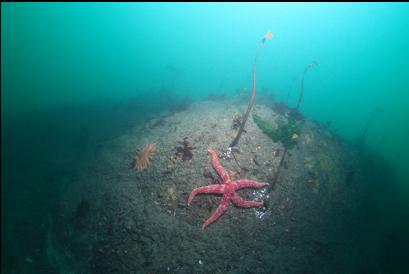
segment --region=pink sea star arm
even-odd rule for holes
[[[252,207],[261,206],[265,203],[264,202],[256,201],[249,201],[243,200],[236,192],[232,198],[232,202],[236,205],[240,207],[247,208]]]
[[[236,181],[237,185],[237,189],[238,189],[250,187],[255,188],[259,188],[271,185],[269,183],[253,181],[254,180],[240,180]]]
[[[225,186],[220,184],[213,184],[211,185],[205,186],[194,189],[191,193],[188,199],[188,205],[190,205],[195,196],[199,194],[204,194],[213,193],[220,194],[224,192]]]
[[[218,159],[218,156],[216,151],[211,149],[209,149],[208,152],[211,158],[211,161],[214,168],[219,175],[222,179],[224,183],[225,183],[231,180],[227,172],[221,165]]]
[[[204,229],[208,226],[214,222],[224,214],[229,204],[229,198],[228,196],[224,196],[221,202],[221,203],[214,213],[206,220],[202,227],[202,229]]]

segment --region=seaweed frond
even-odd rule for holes
[[[253,119],[256,124],[262,131],[264,133],[268,136],[275,142],[281,142],[285,149],[290,149],[296,145],[298,141],[300,135],[301,127],[301,123],[293,119],[288,120],[288,122],[284,124],[280,124],[276,129],[273,128],[271,124],[270,124],[264,120],[258,115],[254,113],[253,115]]]

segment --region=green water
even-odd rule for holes
[[[305,96],[300,108],[305,117],[324,123],[330,122],[330,129],[352,144],[361,136],[368,120],[377,108],[385,110],[376,114],[370,125],[364,142],[366,149],[373,151],[391,165],[397,177],[395,184],[401,193],[409,193],[409,176],[407,167],[409,159],[409,4],[403,3],[270,4],[192,4],[178,3],[172,4],[114,3],[95,4],[85,3],[49,3],[33,4],[1,3],[1,87],[2,149],[8,150],[8,155],[2,154],[2,172],[7,170],[3,162],[9,163],[11,169],[20,164],[26,168],[46,150],[46,143],[34,148],[27,143],[34,139],[40,144],[43,137],[35,135],[37,130],[20,131],[5,127],[37,115],[43,115],[58,110],[77,113],[55,117],[43,127],[43,132],[55,128],[66,135],[72,148],[61,148],[61,153],[80,153],[85,145],[79,133],[91,123],[101,131],[100,135],[113,134],[112,124],[106,127],[97,117],[112,118],[104,109],[107,104],[144,95],[157,103],[147,108],[152,112],[159,112],[162,107],[158,91],[169,90],[174,97],[196,100],[205,98],[211,94],[232,96],[240,89],[247,88],[250,96],[253,59],[262,37],[269,30],[273,31],[274,38],[267,41],[260,54],[257,70],[258,91],[268,90],[278,100],[295,107],[298,97],[302,72],[311,61],[317,61],[318,65],[310,70],[305,79]],[[2,203],[2,220],[4,207],[13,208],[13,196],[6,196],[9,204]],[[84,121],[79,113],[89,108],[93,114]],[[60,187],[52,186],[49,194],[61,191]],[[25,144],[21,146],[14,141],[22,139]],[[24,154],[33,149],[36,156]],[[102,101],[92,107],[86,105]],[[10,135],[6,135],[2,130],[9,130]]]

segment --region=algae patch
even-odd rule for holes
[[[176,192],[176,188],[175,186],[171,186],[166,189],[163,195],[165,203],[168,207],[170,207],[176,202],[177,198]]]
[[[253,113],[253,119],[256,124],[262,131],[264,133],[270,137],[274,142],[281,142],[286,149],[290,149],[296,145],[299,139],[301,128],[301,122],[297,121],[294,119],[289,119],[287,123],[283,123],[279,125],[275,130],[271,124],[262,119],[259,115]]]

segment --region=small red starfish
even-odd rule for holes
[[[249,187],[258,188],[264,187],[269,185],[269,183],[260,182],[249,180],[242,180],[232,181],[226,170],[220,165],[217,154],[216,150],[209,149],[208,152],[211,158],[212,165],[221,178],[223,182],[222,184],[214,184],[197,188],[192,191],[188,199],[188,205],[190,205],[195,196],[199,194],[223,194],[223,197],[221,203],[214,213],[212,214],[210,218],[206,220],[202,227],[204,229],[208,226],[214,222],[224,214],[228,207],[231,200],[236,206],[247,208],[251,207],[260,206],[264,204],[263,202],[255,201],[245,201],[235,192],[240,189]]]

